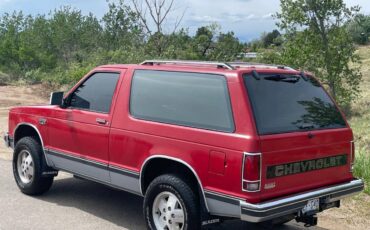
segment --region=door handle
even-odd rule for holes
[[[99,124],[105,125],[109,122],[107,120],[99,118],[96,118],[96,122]]]

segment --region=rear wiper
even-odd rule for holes
[[[264,78],[267,80],[276,81],[281,81],[291,83],[295,83],[299,81],[301,79],[297,76],[293,76],[279,75],[274,75],[270,76]]]
[[[253,78],[257,79],[255,80],[260,80],[260,77],[256,70],[253,70],[252,73]]]

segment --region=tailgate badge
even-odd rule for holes
[[[276,183],[274,182],[270,183],[265,184],[264,189],[267,190],[272,189],[276,187]]]

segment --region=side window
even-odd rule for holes
[[[96,73],[91,76],[76,89],[73,93],[71,97],[70,103],[70,107],[75,108],[105,113],[109,113],[113,95],[119,78],[119,73]]]
[[[137,70],[134,75],[132,85],[130,103],[130,111],[133,116],[140,119],[191,127],[226,132],[234,132],[234,126],[226,78],[220,75],[195,73],[157,71]]]

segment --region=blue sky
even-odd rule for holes
[[[200,26],[209,24],[215,22],[221,25],[223,31],[234,31],[237,36],[243,41],[249,41],[260,36],[265,31],[270,31],[275,28],[275,22],[271,15],[279,10],[279,0],[177,0],[178,16],[186,9],[186,13],[182,22],[182,27],[189,28],[189,32],[193,33]],[[27,14],[46,14],[51,10],[58,8],[64,5],[69,5],[80,10],[85,14],[90,12],[94,13],[97,17],[101,18],[107,10],[107,4],[105,0],[0,0],[0,14],[6,12],[11,12],[15,10],[21,10]],[[362,6],[362,12],[370,14],[370,0],[344,0],[349,6],[358,5]],[[177,15],[172,15],[173,20]],[[169,19],[169,24],[172,22]]]

